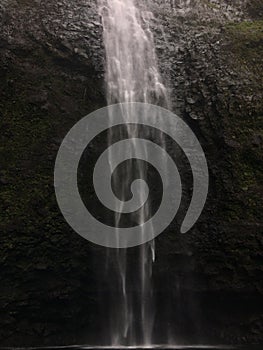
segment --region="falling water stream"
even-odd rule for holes
[[[163,83],[159,72],[157,59],[155,51],[153,34],[149,26],[154,15],[144,6],[137,7],[135,0],[99,0],[99,13],[102,19],[104,44],[106,60],[105,69],[105,76],[107,91],[107,104],[126,102],[141,102],[161,105],[168,108],[169,102],[167,91]],[[136,283],[133,288],[129,288],[129,272],[132,268],[129,264],[126,249],[114,249],[108,252],[110,259],[114,261],[115,268],[117,275],[117,295],[113,292],[110,298],[110,333],[112,345],[121,345],[152,344],[152,336],[154,320],[154,301],[152,281],[152,267],[155,257],[154,240],[150,242],[140,246],[135,269]],[[124,170],[125,175],[120,181],[118,176],[113,174],[113,185],[119,188],[121,200],[125,198],[125,192],[134,179],[134,166],[132,162],[126,162]],[[138,215],[131,216],[131,220],[138,225],[146,220],[151,214],[151,204],[147,201]],[[127,124],[126,128],[119,132],[119,137],[135,138],[140,132],[137,127]],[[137,178],[146,179],[148,170],[146,163],[140,163],[137,167]],[[122,208],[116,206],[115,226],[121,226],[121,216]],[[108,141],[109,145],[113,143],[117,133],[113,131],[109,133]],[[142,190],[139,194],[142,204],[145,194]],[[135,155],[137,145],[133,144]],[[132,106],[129,113],[133,113]],[[113,114],[108,118],[114,118]],[[110,158],[115,156],[110,154]]]

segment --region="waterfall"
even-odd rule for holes
[[[167,104],[167,95],[165,87],[162,83],[159,71],[155,52],[153,36],[150,26],[150,22],[153,17],[152,13],[144,8],[140,10],[136,6],[134,0],[99,0],[99,12],[102,18],[104,43],[106,56],[106,68],[107,98],[109,104],[120,102],[144,102],[157,104],[164,99]]]
[[[156,104],[168,107],[169,101],[167,92],[160,75],[155,51],[153,34],[150,27],[153,16],[151,12],[147,10],[145,4],[138,7],[134,0],[99,0],[99,13],[102,20],[105,51],[105,77],[107,92],[107,101],[109,105],[122,102],[140,102]],[[110,332],[112,345],[122,345],[151,344],[154,321],[154,301],[152,281],[152,266],[155,256],[154,241],[136,248],[137,266],[130,266],[127,249],[108,249],[108,259],[115,268],[115,280],[118,285],[117,296],[113,291],[110,297]],[[112,184],[118,189],[120,198],[124,199],[126,190],[132,182],[136,173],[138,178],[147,179],[147,164],[139,163],[135,170],[132,162],[126,162],[121,180],[113,171],[113,179]],[[113,130],[109,132],[108,141],[110,146],[116,138],[131,138],[140,135],[141,131],[136,127],[131,125],[117,132]],[[140,212],[130,216],[130,220],[137,225],[146,221],[151,214],[151,205],[148,200]],[[121,207],[116,206],[115,226],[121,227],[122,223]],[[132,288],[129,273],[135,269],[136,284]],[[142,204],[145,194],[142,190],[139,194]],[[115,118],[112,114],[108,118]],[[136,144],[134,148],[136,154]],[[110,158],[115,156],[110,154]]]

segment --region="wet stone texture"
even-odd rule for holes
[[[56,154],[64,135],[79,119],[90,112],[106,105],[104,91],[102,29],[94,1],[4,1],[0,5],[1,30],[0,35],[0,105],[1,145],[0,152],[1,240],[0,249],[1,271],[0,296],[0,344],[14,346],[99,342],[106,327],[107,304],[100,301],[107,293],[103,272],[107,257],[105,249],[91,244],[74,233],[63,220],[56,203],[53,186],[53,171]],[[153,274],[156,296],[156,315],[159,331],[175,334],[175,339],[181,342],[260,343],[262,339],[262,296],[263,292],[262,277],[262,149],[263,145],[262,122],[262,42],[263,38],[262,5],[260,1],[236,2],[229,9],[226,2],[194,1],[184,6],[175,1],[171,10],[166,2],[156,8],[158,1],[153,1],[153,11],[156,17],[153,26],[161,70],[171,91],[173,110],[189,124],[198,136],[207,156],[210,174],[210,189],[207,203],[199,221],[191,231],[184,235],[177,234],[176,223],[156,239],[156,260]],[[136,253],[134,248],[129,251],[131,262]],[[191,185],[191,178],[186,177],[186,187]]]

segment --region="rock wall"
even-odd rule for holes
[[[1,94],[0,108],[1,142],[0,154],[1,238],[0,252],[1,268],[0,301],[0,344],[14,346],[97,342],[107,324],[102,315],[108,311],[101,299],[107,291],[100,274],[106,260],[105,249],[93,245],[79,237],[68,227],[58,209],[55,199],[53,185],[53,172],[55,157],[61,141],[69,129],[84,115],[105,105],[103,74],[103,52],[100,21],[93,1],[6,1],[1,2],[0,62]],[[171,332],[182,342],[256,343],[262,341],[262,244],[262,129],[262,23],[259,16],[262,11],[261,1],[239,2],[227,10],[223,2],[203,2],[207,11],[196,10],[195,3],[187,2],[187,11],[173,11],[161,4],[158,11],[153,8],[157,19],[153,23],[162,73],[169,83],[174,111],[192,127],[201,142],[207,156],[210,173],[210,189],[207,204],[198,222],[188,235],[177,235],[175,223],[158,238],[154,276],[158,319],[169,319]],[[175,2],[172,8],[181,10],[184,4]],[[135,252],[135,248],[130,250],[131,260]],[[208,22],[212,12],[217,14]]]

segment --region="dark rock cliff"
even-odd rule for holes
[[[99,312],[103,287],[99,272],[105,263],[105,249],[91,244],[74,233],[65,222],[56,204],[53,186],[53,171],[55,158],[61,141],[69,129],[81,118],[90,112],[106,105],[103,78],[103,52],[100,21],[93,1],[31,1],[5,1],[0,3],[1,30],[0,35],[0,109],[1,141],[0,155],[1,237],[0,253],[1,267],[0,302],[0,344],[13,346],[97,342],[103,331],[103,311]],[[210,189],[207,203],[199,221],[187,235],[176,234],[173,226],[156,239],[157,258],[154,268],[154,280],[156,291],[157,315],[161,321],[163,312],[169,313],[169,321],[181,342],[262,343],[263,316],[262,253],[262,149],[263,145],[262,122],[262,46],[263,40],[262,3],[256,0],[248,3],[236,2],[229,8],[226,2],[193,2],[189,8],[173,4],[172,11],[164,1],[162,12],[156,5],[159,1],[154,1],[153,10],[163,29],[153,23],[156,39],[156,46],[162,72],[169,82],[174,111],[190,125],[198,137],[207,155],[210,174]],[[164,300],[169,300],[167,311],[164,306]],[[131,258],[136,249],[130,249]]]

